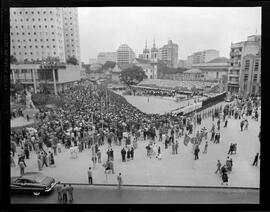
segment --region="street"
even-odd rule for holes
[[[259,204],[259,189],[211,188],[198,188],[193,187],[189,188],[173,187],[143,187],[125,186],[119,191],[116,185],[109,186],[93,185],[95,186],[83,185],[74,186],[74,204]],[[48,203],[53,204],[57,204],[57,192],[53,191],[52,193],[43,195],[36,197],[30,194],[15,194],[11,195],[11,204],[43,204]]]

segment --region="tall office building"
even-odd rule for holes
[[[100,52],[97,57],[97,62],[101,64],[105,64],[108,61],[116,62],[117,60],[117,53],[115,52]]]
[[[117,50],[117,63],[120,64],[131,64],[135,58],[135,54],[133,50],[126,44],[121,44]]]
[[[10,11],[10,54],[16,57],[16,59],[20,62],[45,59],[49,56],[54,57],[59,57],[61,62],[65,62],[69,56],[75,56],[80,64],[80,50],[79,37],[77,8],[11,8]]]
[[[160,59],[165,63],[166,63],[168,67],[173,68],[177,68],[178,64],[178,45],[172,42],[172,40],[170,40],[169,39],[168,44],[164,45],[163,47],[159,49],[158,56],[159,54],[159,59]]]
[[[63,27],[64,33],[65,47],[66,59],[70,57],[75,56],[77,59],[79,63],[80,61],[80,47],[79,32],[78,17],[78,13],[77,8],[64,8],[62,9],[63,13]]]
[[[247,96],[251,94],[260,94],[261,90],[261,84],[260,80],[261,70],[261,35],[252,35],[247,38],[247,41],[240,42],[231,44],[230,59],[230,65],[228,73],[228,91],[238,94],[242,96]]]

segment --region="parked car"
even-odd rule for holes
[[[31,192],[36,196],[40,195],[41,193],[45,193],[49,192],[53,190],[56,183],[54,178],[46,176],[41,173],[37,172],[29,172],[17,177],[11,177],[11,182],[10,189],[11,187],[11,192]]]

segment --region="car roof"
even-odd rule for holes
[[[37,172],[27,172],[29,173],[25,173],[20,179],[24,179],[37,181],[39,182],[43,180],[43,179],[47,177],[45,176],[41,173]]]

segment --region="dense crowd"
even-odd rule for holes
[[[97,162],[101,164],[101,155],[100,146],[108,143],[109,147],[107,153],[108,157],[106,163],[103,164],[105,171],[114,171],[112,141],[116,145],[122,146],[122,141],[125,145],[121,151],[122,161],[126,162],[134,159],[134,152],[137,147],[137,143],[140,138],[144,140],[150,139],[150,143],[146,147],[147,156],[162,159],[161,151],[156,142],[156,138],[160,141],[165,139],[165,149],[172,145],[172,154],[178,154],[179,138],[183,135],[185,144],[190,141],[193,145],[193,152],[196,160],[199,159],[200,146],[202,142],[206,140],[203,153],[206,154],[208,145],[207,138],[207,129],[203,128],[195,133],[194,129],[201,125],[201,121],[212,116],[213,122],[211,130],[211,140],[216,144],[220,143],[220,125],[222,120],[226,128],[230,118],[241,119],[241,130],[246,129],[248,125],[247,116],[251,116],[258,121],[258,114],[259,101],[253,98],[245,99],[238,99],[222,108],[222,106],[204,110],[198,114],[187,116],[174,116],[171,114],[160,115],[156,114],[147,114],[142,112],[127,102],[125,98],[101,86],[97,88],[93,84],[89,84],[82,86],[78,86],[61,93],[64,103],[62,107],[41,109],[36,118],[39,124],[36,129],[23,129],[11,131],[11,165],[15,167],[14,156],[16,152],[16,146],[20,146],[22,151],[18,153],[18,164],[21,169],[22,175],[26,166],[25,159],[29,159],[29,151],[35,151],[38,156],[37,160],[39,171],[45,166],[51,166],[55,167],[54,156],[61,153],[61,145],[68,149],[75,147],[80,152],[87,148],[92,150],[92,157],[93,167]],[[228,180],[227,172],[232,171],[232,159],[229,157],[226,163],[222,167],[219,160],[217,172],[220,172],[224,183]],[[228,153],[236,153],[236,145],[232,143]],[[217,118],[217,124],[213,123]]]

